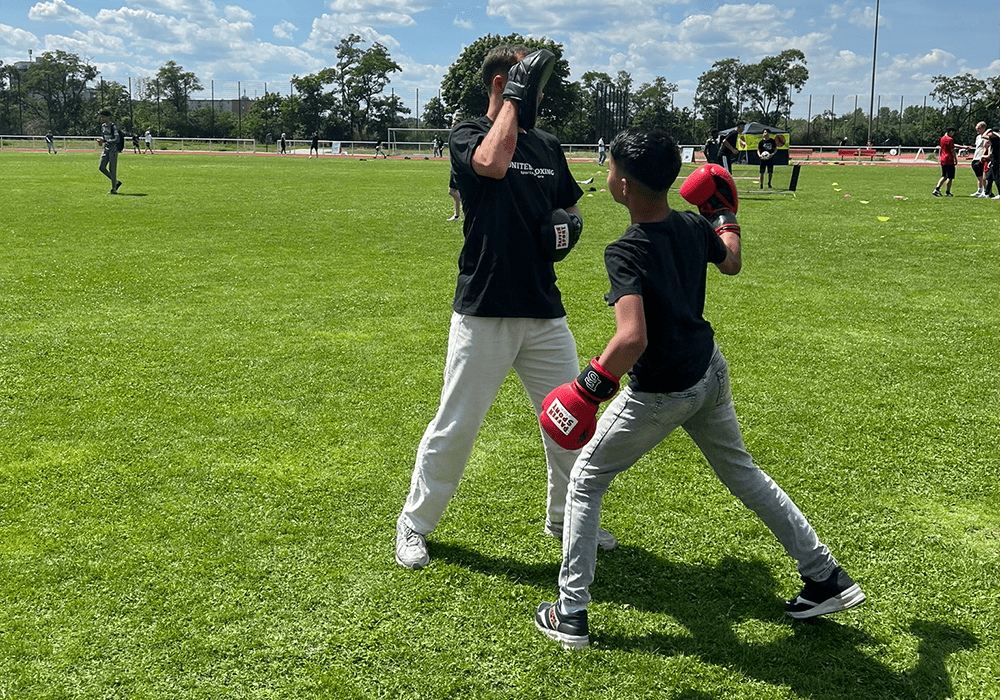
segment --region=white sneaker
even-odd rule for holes
[[[449,218],[448,217],[447,221],[456,221],[460,220],[460,217],[458,216],[453,216]]]
[[[400,518],[397,522],[396,529],[395,559],[398,564],[406,568],[419,569],[429,564],[429,556],[425,536],[411,529]]]
[[[597,542],[599,548],[609,551],[616,549],[619,543],[617,538],[604,528],[599,527]],[[544,534],[555,539],[562,540],[563,530],[563,523],[547,523],[544,530]]]
[[[973,198],[977,198],[982,196],[982,192],[981,190],[977,190],[977,191],[969,195],[969,196]]]

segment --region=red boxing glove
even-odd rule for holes
[[[708,164],[698,168],[689,176],[685,180],[680,189],[681,196],[690,203],[698,207],[700,212],[711,221],[717,213],[724,211],[731,211],[734,215],[738,210],[738,199],[736,185],[729,172],[719,164]]]
[[[607,372],[595,358],[581,373],[575,381],[558,387],[548,394],[543,403],[543,410],[539,418],[541,426],[550,437],[565,450],[576,450],[582,448],[593,436],[596,430],[596,414],[599,403],[610,399],[619,389],[619,380]]]

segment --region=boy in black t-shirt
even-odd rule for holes
[[[573,383],[556,388],[546,399],[546,407],[558,405],[556,425],[547,424],[548,407],[541,418],[544,429],[557,440],[568,439],[585,421],[588,400],[591,420],[598,402],[613,397],[618,378],[628,370],[631,382],[605,410],[573,467],[566,507],[566,524],[557,603],[542,603],[534,615],[537,628],[569,649],[589,646],[587,611],[596,564],[596,536],[602,499],[613,480],[680,426],[690,435],[727,488],[759,516],[795,560],[806,585],[798,597],[786,603],[786,614],[803,619],[846,609],[864,601],[864,593],[841,568],[796,506],[773,480],[754,464],[743,443],[730,390],[727,364],[714,340],[712,327],[703,315],[707,264],[712,262],[726,275],[736,275],[742,267],[740,232],[736,219],[735,183],[720,165],[704,165],[684,184],[682,195],[719,218],[717,226],[699,214],[671,210],[666,195],[680,169],[680,156],[671,137],[655,132],[628,129],[612,141],[607,190],[630,211],[632,224],[620,239],[607,246],[604,259],[611,285],[605,300],[615,309],[617,330],[604,351]],[[724,191],[728,205],[716,207]]]

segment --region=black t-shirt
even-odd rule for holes
[[[737,150],[738,135],[738,131],[735,130],[726,135],[724,141],[735,150]],[[735,155],[727,148],[723,147],[723,154],[731,159]]]
[[[770,137],[769,138],[761,140],[758,145],[758,152],[768,152],[772,154],[776,152],[777,149],[776,140]]]
[[[993,167],[996,167],[999,162],[1000,164],[1000,134],[994,131],[990,133],[989,140],[991,145],[990,148],[990,156]]]
[[[698,213],[674,210],[665,222],[631,225],[621,238],[606,247],[605,262],[611,288],[605,299],[612,306],[623,296],[634,294],[642,296],[645,315],[648,345],[645,351],[629,372],[631,388],[636,391],[659,393],[682,391],[698,382],[708,368],[714,347],[714,331],[703,315],[706,289],[707,264],[724,262],[727,254],[725,246],[708,221]]]
[[[449,147],[454,183],[460,194],[465,214],[463,229],[465,239],[459,258],[459,271],[453,308],[457,313],[493,317],[555,318],[565,316],[553,263],[542,256],[537,237],[543,219],[552,209],[572,207],[583,194],[573,178],[558,140],[554,136],[538,129],[520,135],[506,176],[499,180],[478,176],[472,168],[472,156],[492,125],[491,119],[481,118],[460,123],[450,132]]]

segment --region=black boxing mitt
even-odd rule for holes
[[[546,259],[556,262],[563,260],[569,253],[579,240],[582,230],[582,219],[574,213],[570,213],[563,209],[554,209],[546,215],[542,223],[539,234],[539,245],[543,255]]]
[[[509,69],[507,82],[502,95],[503,99],[518,103],[518,126],[527,131],[534,127],[537,115],[538,104],[545,86],[552,74],[556,61],[555,55],[548,50],[542,49],[525,56]]]

